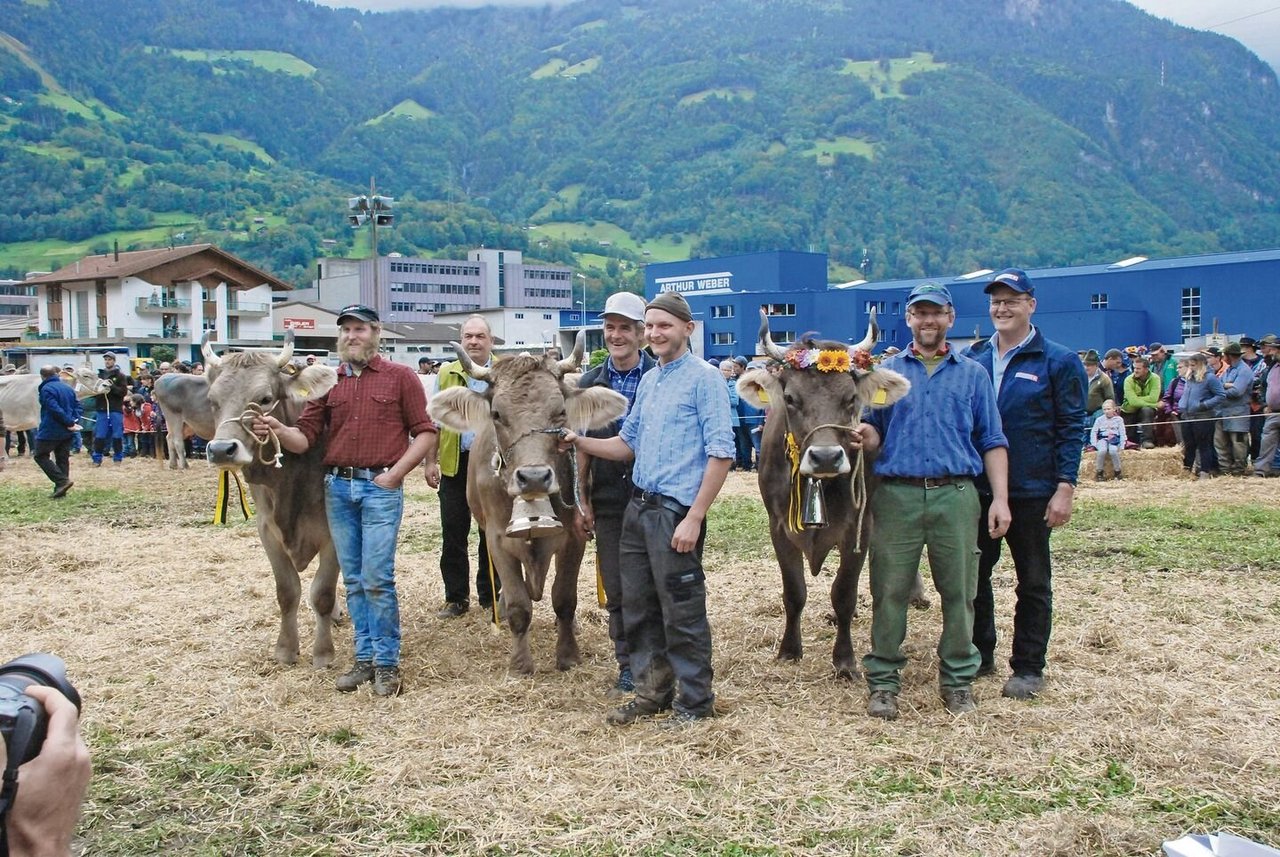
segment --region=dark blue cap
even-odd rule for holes
[[[944,286],[936,283],[926,282],[914,288],[909,295],[906,304],[908,308],[920,302],[928,302],[943,306],[953,305],[952,297],[948,289]]]
[[[379,323],[380,319],[376,311],[369,307],[364,305],[355,304],[344,307],[339,311],[337,322],[340,324],[344,318],[349,317],[368,323]]]
[[[1030,295],[1034,296],[1034,285],[1023,270],[1015,268],[1007,268],[996,275],[985,288],[984,292],[989,294],[996,286],[1005,286],[1019,293]]]

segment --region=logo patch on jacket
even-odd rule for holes
[[[1032,381],[1037,383],[1040,379],[1037,375],[1020,371],[1015,373],[1015,377]]]

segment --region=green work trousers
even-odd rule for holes
[[[968,688],[976,676],[981,657],[972,640],[978,565],[977,530],[981,502],[971,481],[965,480],[932,488],[885,481],[876,489],[871,502],[873,517],[870,582],[873,604],[870,652],[863,659],[869,689],[900,691],[900,671],[908,662],[900,650],[906,634],[909,598],[923,549],[927,548],[934,586],[940,598],[943,626],[937,649],[940,665],[940,689]]]

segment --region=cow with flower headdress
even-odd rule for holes
[[[838,678],[853,679],[858,675],[849,626],[856,613],[857,582],[869,547],[870,517],[867,500],[875,485],[869,461],[864,459],[859,428],[864,407],[884,407],[905,396],[910,382],[894,371],[876,368],[870,352],[879,334],[873,309],[866,338],[856,345],[805,337],[785,349],[772,342],[767,315],[761,312],[760,343],[764,354],[781,364],[779,373],[754,368],[738,380],[738,392],[754,405],[767,409],[758,469],[758,483],[770,522],[770,534],[782,575],[786,625],[777,658],[790,661],[803,655],[799,620],[807,599],[805,564],[815,576],[832,550],[839,550],[840,560],[830,593],[837,632],[832,661]],[[922,599],[920,582],[915,594]]]

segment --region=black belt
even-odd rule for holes
[[[389,471],[391,467],[372,468],[368,468],[334,466],[327,469],[330,474],[338,478],[350,480],[372,480],[378,475]]]
[[[921,478],[913,477],[894,477],[884,477],[882,481],[890,483],[903,484],[930,489],[952,484],[971,482],[971,477],[961,476],[925,477]]]
[[[682,515],[688,513],[690,507],[686,506],[670,496],[654,492],[649,492],[633,487],[631,493],[632,499],[646,505],[663,507]]]

